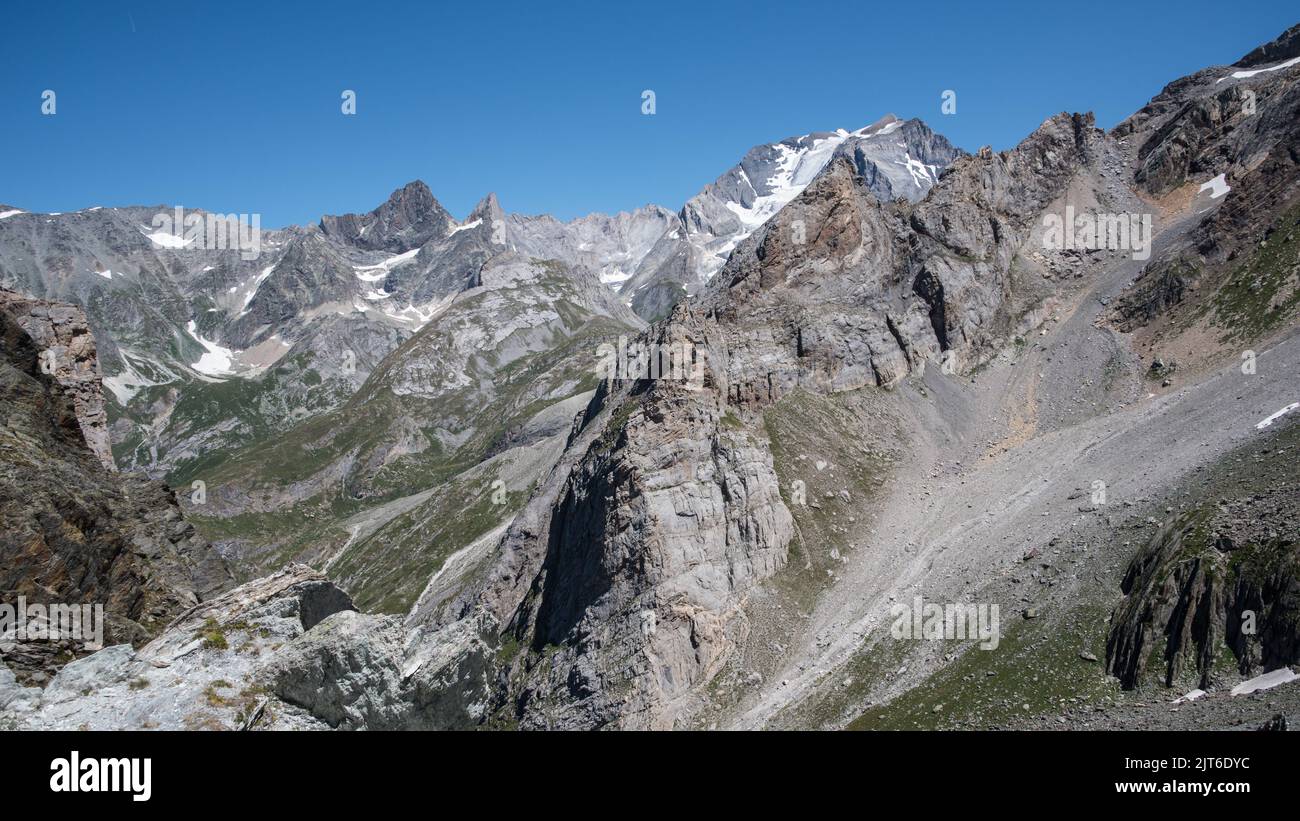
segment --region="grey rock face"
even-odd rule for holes
[[[513,248],[520,253],[546,259],[557,259],[575,267],[586,267],[596,272],[601,281],[617,289],[640,269],[643,261],[665,233],[678,224],[674,213],[658,206],[648,205],[632,212],[621,212],[615,215],[593,214],[564,224],[547,215],[536,216],[508,215],[507,220],[507,235]]]
[[[868,191],[847,157],[837,158],[807,190],[733,254],[730,262],[699,298],[694,310],[758,332],[734,334],[726,351],[711,351],[710,360],[733,403],[766,405],[798,386],[821,390],[843,390],[866,385],[891,386],[910,371],[950,350],[962,369],[977,365],[997,336],[1015,332],[1007,275],[1014,257],[1033,232],[1038,215],[1056,198],[1079,168],[1091,161],[1102,135],[1092,127],[1091,117],[1060,115],[1049,120],[1011,152],[959,159],[927,198],[915,206],[881,204]]]
[[[458,625],[431,642],[419,631],[405,631],[399,618],[355,613],[349,598],[322,575],[298,564],[234,589],[181,615],[160,636],[138,651],[126,645],[110,647],[67,665],[44,690],[19,687],[6,667],[0,666],[0,726],[28,729],[404,729],[472,727],[484,720],[490,689],[485,673],[488,648]]]
[[[87,447],[83,424],[84,409],[97,407],[93,340],[85,332],[85,319],[76,308],[6,298],[0,301],[0,389],[7,417],[0,434],[0,585],[6,603],[23,596],[31,604],[100,604],[106,613],[106,640],[139,643],[158,632],[175,614],[229,585],[232,580],[225,564],[183,519],[173,494],[159,483],[110,472]],[[56,669],[63,652],[84,653],[83,643],[35,641],[2,649],[11,666],[30,672]],[[69,349],[78,368],[46,374],[40,364],[47,348],[25,330],[34,323],[38,333],[71,334]]]
[[[299,707],[332,728],[381,730],[470,728],[484,717],[490,693],[482,659],[486,648],[476,647],[472,638],[464,642],[446,641],[446,647],[467,647],[464,651],[421,656],[408,651],[409,638],[399,617],[364,615],[341,611],[284,647],[267,670],[273,691],[282,702]]]
[[[427,185],[421,181],[415,181],[394,192],[386,202],[366,215],[323,216],[319,226],[327,236],[338,239],[347,244],[370,250],[380,250],[398,253],[421,246],[430,240],[445,233],[453,220],[433,196]]]
[[[16,693],[5,685],[5,670],[0,667],[0,718],[21,729],[325,729],[329,726],[294,705],[280,701],[271,689],[271,673],[280,655],[307,631],[320,630],[352,606],[348,597],[313,570],[295,564],[278,573],[231,590],[181,614],[158,637],[137,651],[126,645],[112,646],[67,665],[43,691],[32,688]],[[6,692],[12,697],[9,704],[3,707]]]
[[[14,674],[4,663],[0,661],[0,721],[6,713],[16,713],[29,711],[38,704],[42,692],[40,688],[34,687],[24,687],[18,683]]]
[[[72,399],[78,423],[86,445],[107,470],[116,470],[110,444],[94,339],[84,314],[74,306],[24,298],[12,292],[0,290],[0,310],[8,314],[38,346],[40,360],[48,366],[53,376]]]
[[[1275,65],[1300,55],[1300,24],[1291,27],[1276,39],[1253,50],[1236,63],[1234,67],[1248,68]]]
[[[332,616],[315,630],[296,639],[281,652],[272,672],[274,693],[281,699],[304,709],[333,728],[399,729],[406,724],[406,707],[396,695],[400,686],[403,638],[398,617],[368,616],[345,610]]]
[[[548,662],[522,674],[526,695],[521,718],[525,727],[613,726],[646,729],[671,727],[679,707],[694,687],[711,680],[749,629],[740,604],[746,595],[783,566],[794,525],[781,498],[769,455],[747,435],[723,429],[718,423],[722,409],[715,396],[697,397],[690,390],[663,382],[641,396],[624,396],[618,414],[629,413],[624,426],[606,428],[572,469],[553,506],[540,542],[547,548],[531,588],[510,622],[515,634],[534,649],[559,646]]]
[[[1126,598],[1115,610],[1107,643],[1107,669],[1128,689],[1155,679],[1162,685],[1208,688],[1227,676],[1249,676],[1300,662],[1300,538],[1289,515],[1296,503],[1283,488],[1272,494],[1174,517],[1133,557],[1121,585]]]
[[[1135,183],[1151,195],[1192,200],[1198,212],[1207,212],[1192,231],[1188,242],[1174,245],[1153,259],[1114,307],[1111,317],[1128,332],[1164,317],[1189,316],[1200,309],[1214,308],[1235,270],[1250,267],[1252,259],[1265,255],[1260,246],[1279,230],[1285,241],[1300,199],[1300,135],[1294,125],[1300,117],[1300,65],[1238,78],[1233,70],[1276,65],[1295,56],[1298,29],[1294,27],[1272,43],[1262,46],[1232,67],[1210,68],[1170,84],[1151,103],[1117,126],[1113,134],[1135,154]],[[1257,317],[1274,312],[1285,313],[1288,287],[1273,277],[1249,273],[1252,291],[1266,293],[1247,311]],[[1224,193],[1214,196],[1200,190],[1221,174]],[[1287,265],[1283,260],[1255,263],[1254,272]],[[1241,327],[1243,316],[1218,322]]]

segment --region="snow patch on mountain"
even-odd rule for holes
[[[798,196],[840,151],[861,158],[860,162],[877,167],[877,196],[892,198],[900,195],[917,201],[937,182],[940,172],[959,152],[918,121],[902,121],[889,114],[876,123],[851,131],[818,132],[752,148],[739,164],[703,190],[683,207],[682,217],[700,281],[711,280],[737,245]],[[638,290],[648,283],[639,282],[633,287]]]
[[[447,236],[451,236],[459,232],[475,228],[482,224],[482,219],[480,218],[460,225],[453,225],[449,227]]]
[[[1208,190],[1212,199],[1216,199],[1229,193],[1231,188],[1226,182],[1225,174],[1221,174],[1202,185],[1198,188],[1198,193],[1204,192]]]
[[[912,158],[909,152],[904,151],[904,160],[894,160],[895,164],[903,165],[912,177],[915,184],[919,187],[928,187],[937,182],[938,176],[937,166],[926,164]]]
[[[403,253],[395,254],[375,265],[354,266],[354,270],[358,279],[368,283],[383,281],[392,269],[416,257],[421,249],[417,247]]]
[[[171,249],[181,249],[189,246],[189,241],[180,236],[164,231],[157,231],[152,233],[146,233],[145,236],[152,242],[159,247]]]
[[[271,274],[277,263],[273,263],[265,268],[249,283],[244,284],[245,291],[239,315],[241,317],[247,314],[249,306],[256,295],[261,286]],[[230,289],[232,293],[238,291],[238,286]]]
[[[186,330],[206,351],[198,360],[189,366],[199,373],[211,377],[221,377],[234,375],[233,364],[235,352],[201,336],[198,331],[195,321],[191,320],[187,323]]]
[[[1247,79],[1263,73],[1279,71],[1295,65],[1300,64],[1300,55],[1284,62],[1271,66],[1258,69],[1236,71],[1226,77],[1220,78],[1215,83],[1226,81],[1228,79]]]
[[[841,131],[835,134],[816,140],[807,149],[798,149],[785,144],[777,144],[776,149],[780,154],[775,172],[763,184],[768,193],[758,197],[748,206],[735,202],[726,202],[726,207],[733,212],[746,228],[744,237],[760,226],[798,195],[825,166],[838,146],[845,140],[849,133]],[[749,181],[742,168],[741,174],[745,181]],[[750,181],[750,186],[757,192],[757,188]]]
[[[623,270],[615,267],[611,267],[602,270],[599,275],[600,281],[605,284],[613,286],[616,292],[621,290],[622,285],[633,275]]]

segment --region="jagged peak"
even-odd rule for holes
[[[490,226],[495,220],[503,219],[504,213],[497,196],[494,192],[490,192],[476,205],[467,218],[466,222],[472,222],[477,219],[481,219]]]
[[[385,202],[366,214],[351,213],[340,216],[324,215],[319,222],[320,228],[326,235],[365,249],[402,252],[421,245],[432,237],[444,234],[452,218],[423,181],[416,179],[395,190]]]

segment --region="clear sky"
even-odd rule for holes
[[[1054,3],[832,2],[622,2],[564,3],[463,0],[444,2],[67,2],[6,0],[0,19],[0,202],[36,211],[69,211],[92,206],[177,204],[223,212],[261,213],[264,227],[313,222],[322,214],[369,210],[410,179],[423,179],[454,216],[463,217],[484,194],[495,190],[507,211],[573,216],[655,203],[674,209],[739,159],[750,146],[812,131],[862,127],[887,113],[920,117],[964,149],[1011,147],[1053,112],[1090,110],[1109,128],[1142,105],[1169,81],[1206,66],[1230,63],[1300,20],[1296,0]],[[357,92],[356,116],[340,113],[344,89]],[[956,91],[957,114],[941,114],[941,93]],[[641,114],[643,89],[656,92],[656,114]],[[55,115],[42,115],[42,92],[55,90]]]

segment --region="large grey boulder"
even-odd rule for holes
[[[6,678],[7,668],[0,669],[0,705],[0,719],[24,729],[172,729],[321,728],[329,726],[294,705],[281,702],[273,694],[266,671],[284,647],[330,617],[351,607],[350,599],[320,574],[304,566],[294,565],[278,573],[237,587],[180,615],[155,639],[137,651],[129,645],[111,646],[66,665],[44,690],[15,690]]]

